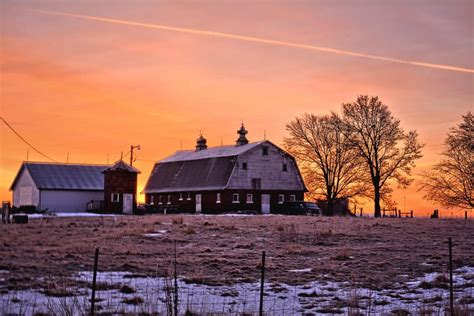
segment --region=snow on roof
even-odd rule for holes
[[[190,150],[182,150],[178,151],[171,155],[159,161],[160,163],[195,160],[213,158],[226,157],[233,156],[237,156],[265,142],[266,141],[259,141],[240,146],[230,145],[226,146],[210,147],[210,148],[198,151]]]
[[[141,171],[134,167],[126,163],[122,160],[119,160],[116,162],[111,166],[110,166],[104,170],[103,171],[103,172],[121,170],[126,171],[132,173],[141,173]]]

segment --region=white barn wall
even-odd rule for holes
[[[297,167],[293,160],[270,143],[264,143],[239,156],[228,185],[228,189],[252,189],[252,178],[261,178],[261,190],[304,190],[304,185],[301,181]],[[268,155],[262,155],[262,146],[267,146],[268,150]],[[242,170],[242,163],[247,162],[247,170]],[[282,171],[282,167],[285,162],[289,171]]]
[[[13,206],[18,207],[22,205],[34,205],[38,208],[39,200],[39,191],[36,186],[27,168],[24,168],[13,190]],[[32,193],[31,198],[31,203],[24,203],[24,201],[20,201],[20,194],[21,188],[31,188]]]
[[[87,207],[87,203],[93,200],[103,200],[104,196],[104,191],[78,191],[70,190],[72,191],[50,190],[41,190],[41,209],[47,209],[53,212],[82,212],[86,211]]]

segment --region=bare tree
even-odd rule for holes
[[[422,177],[420,188],[426,191],[425,198],[440,203],[444,206],[449,208],[453,207],[457,208],[470,209],[474,209],[474,197],[473,193],[474,185],[474,115],[469,111],[463,118],[463,122],[450,130],[445,141],[445,149],[443,153],[443,157],[439,163],[433,166],[431,170],[423,174]]]
[[[373,186],[374,212],[374,217],[381,217],[380,201],[391,193],[390,183],[396,182],[403,187],[408,186],[412,180],[410,174],[416,160],[421,158],[421,149],[425,146],[418,141],[417,131],[406,132],[400,126],[400,120],[394,118],[388,107],[375,96],[358,96],[356,102],[343,104],[343,123],[346,136],[350,139],[359,156],[363,158]]]
[[[290,136],[284,139],[284,146],[299,162],[309,193],[314,197],[321,197],[327,201],[326,215],[332,215],[335,203],[338,199],[349,198],[362,193],[367,189],[367,182],[363,180],[364,171],[361,167],[361,161],[355,158],[354,151],[347,139],[343,133],[339,118],[335,115],[329,116],[318,116],[306,114],[289,123],[286,128]]]

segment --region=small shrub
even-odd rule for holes
[[[131,294],[136,292],[133,288],[127,285],[123,285],[120,289],[119,292],[120,292],[124,294]]]
[[[184,232],[189,235],[190,234],[194,234],[196,233],[195,229],[191,226],[187,226]]]
[[[122,304],[123,303],[131,305],[138,305],[143,303],[144,301],[145,300],[141,297],[138,296],[131,298],[125,298],[122,300]]]
[[[173,225],[180,225],[184,223],[184,221],[183,217],[179,216],[180,217],[173,217],[172,222]]]

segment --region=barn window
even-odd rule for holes
[[[246,197],[246,203],[253,203],[253,194],[247,194]]]
[[[284,194],[280,194],[278,197],[278,203],[280,204],[284,203],[285,198]]]
[[[179,200],[182,201],[183,199],[183,195],[181,192],[179,195]]]
[[[152,194],[150,197],[150,204],[152,204],[153,206],[154,202],[154,197]]]
[[[161,205],[162,203],[162,196],[160,195],[159,197],[158,204]]]
[[[221,193],[217,193],[216,199],[216,203],[221,203]]]
[[[243,170],[247,170],[247,163],[245,162],[243,163],[242,164],[242,168]]]
[[[171,204],[171,195],[168,195],[167,200],[167,204]]]
[[[111,198],[111,202],[119,202],[119,193],[112,193]]]
[[[261,179],[259,178],[253,178],[251,183],[252,187],[252,189],[257,190],[261,189]]]
[[[191,194],[189,191],[187,194],[187,200],[191,200]]]
[[[294,195],[290,195],[290,202],[295,202],[296,200],[296,196]]]
[[[238,193],[234,193],[233,196],[233,203],[237,203],[241,202],[239,200],[239,195]]]
[[[285,172],[289,171],[288,170],[287,164],[285,163],[283,163],[282,167],[282,171]]]
[[[263,148],[262,146],[262,155],[268,155],[268,147],[264,146]]]

